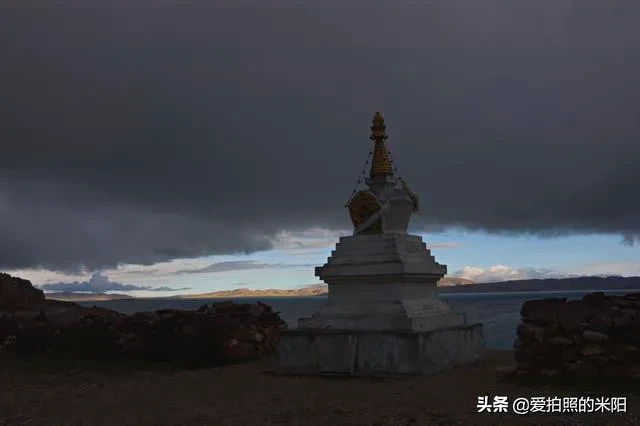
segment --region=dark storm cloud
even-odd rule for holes
[[[401,173],[421,196],[423,213],[414,224],[433,228],[455,226],[498,232],[530,232],[547,235],[606,232],[634,236],[640,232],[640,201],[635,186],[640,176],[640,4],[636,1],[601,2],[477,1],[378,2],[136,1],[83,4],[71,1],[26,2],[11,0],[0,5],[0,267],[95,268],[122,263],[151,263],[176,257],[267,249],[275,232],[312,227],[348,228],[348,215],[342,207],[369,148],[368,125],[375,109],[384,112],[389,128],[389,142]]]

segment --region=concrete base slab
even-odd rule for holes
[[[451,312],[440,314],[426,315],[412,318],[408,317],[406,313],[396,314],[375,314],[374,312],[357,314],[346,313],[342,314],[325,314],[322,310],[309,318],[299,318],[299,329],[318,329],[323,330],[327,329],[350,330],[404,330],[429,331],[446,327],[462,326],[466,323],[464,313]]]
[[[336,374],[358,376],[379,376],[428,374],[479,361],[484,355],[484,340],[482,323],[452,327],[447,327],[429,331],[375,331],[353,330],[308,330],[300,329],[283,331],[279,345],[279,367],[282,374]]]

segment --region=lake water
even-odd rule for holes
[[[523,302],[534,299],[557,297],[567,298],[568,300],[579,299],[585,294],[592,291],[573,291],[569,292],[530,292],[445,294],[438,296],[450,305],[453,310],[466,313],[469,322],[483,322],[486,343],[488,348],[497,349],[510,349],[516,336],[515,331],[520,321],[520,308]],[[192,300],[170,299],[133,299],[125,300],[94,302],[84,302],[79,304],[87,306],[97,305],[127,314],[143,311],[153,311],[161,309],[182,309],[193,310],[206,303],[213,303],[230,299],[202,299]],[[327,297],[310,297],[268,298],[259,298],[264,303],[271,305],[275,310],[280,312],[283,319],[291,327],[297,327],[297,318],[302,317],[308,317],[327,301]],[[626,294],[635,290],[622,290],[620,291],[606,291],[607,294]],[[236,300],[240,302],[254,302],[258,299],[245,298]]]

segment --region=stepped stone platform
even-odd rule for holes
[[[465,323],[464,314],[451,311],[447,305],[435,296],[438,281],[446,271],[446,267],[435,262],[421,237],[404,233],[385,233],[341,237],[325,266],[316,268],[316,274],[328,284],[329,302],[310,318],[299,319],[299,328],[306,329],[410,330],[427,331],[443,327],[459,326]]]
[[[381,376],[431,373],[478,361],[484,354],[483,324],[468,324],[463,313],[455,312],[435,295],[438,280],[447,268],[435,262],[421,237],[404,233],[387,233],[341,237],[326,265],[315,270],[329,285],[329,301],[309,318],[300,318],[298,329],[282,332],[279,347],[281,372],[295,374],[339,374],[359,376]]]

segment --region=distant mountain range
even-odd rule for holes
[[[464,285],[475,284],[475,282],[471,280],[462,278],[452,277],[442,277],[438,282],[438,286],[451,286]]]
[[[246,288],[241,288],[232,290],[211,292],[207,293],[190,295],[176,296],[175,297],[183,299],[221,298],[248,297],[292,297],[315,296],[322,296],[327,294],[327,288],[326,284],[317,284],[295,289],[276,289],[254,290]]]
[[[65,292],[45,293],[45,296],[47,299],[63,301],[79,302],[86,301],[105,301],[112,300],[131,299],[135,299],[135,297],[127,295],[121,294],[93,293],[83,293],[69,292]]]
[[[458,285],[442,287],[439,288],[439,293],[443,294],[456,293],[504,292],[555,291],[566,291],[581,290],[588,291],[611,290],[640,290],[640,277],[623,277],[617,276],[603,277],[592,276],[588,277],[582,277],[551,279],[538,279],[516,280],[502,282],[486,283],[477,283],[470,285]]]
[[[175,296],[180,298],[187,299],[215,298],[218,297],[224,298],[239,297],[293,297],[316,296],[323,296],[328,294],[328,289],[326,284],[322,283],[303,287],[298,289],[275,289],[255,290],[243,288],[225,291],[219,291],[207,293],[181,296]],[[460,278],[451,278],[447,277],[441,279],[439,284],[448,286],[455,285],[460,285],[473,284],[473,281]]]
[[[537,291],[544,292],[582,290],[588,291],[609,290],[640,290],[640,277],[585,277],[554,279],[540,279],[518,280],[489,283],[475,283],[470,280],[452,277],[445,277],[439,281],[438,292],[442,294],[461,293]],[[238,298],[243,297],[257,298],[262,297],[290,297],[323,296],[327,294],[327,284],[316,284],[296,289],[276,289],[254,290],[246,288],[211,292],[199,294],[181,295],[170,297],[180,299]],[[63,292],[59,293],[45,293],[47,299],[70,301],[101,301],[127,299],[133,299],[134,297],[122,294],[98,294]]]

